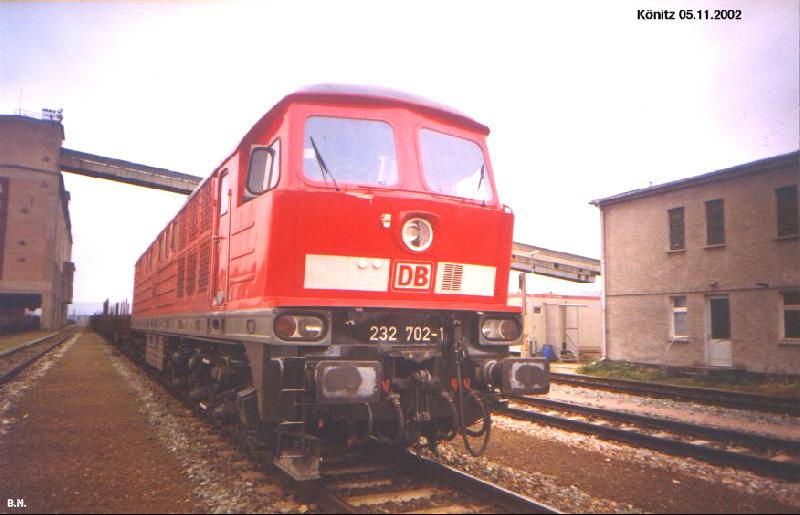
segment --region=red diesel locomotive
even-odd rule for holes
[[[137,262],[129,345],[215,421],[235,427],[251,451],[260,453],[297,480],[317,478],[321,443],[331,440],[353,444],[371,438],[406,446],[423,439],[432,445],[460,434],[474,454],[482,453],[489,439],[491,401],[503,394],[544,393],[550,388],[545,360],[510,358],[508,348],[521,339],[521,310],[506,305],[514,215],[498,199],[485,140],[489,128],[449,108],[409,95],[376,88],[325,85],[307,88],[286,96],[255,124],[232,153],[196,189],[179,212]]]

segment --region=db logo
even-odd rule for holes
[[[423,263],[397,262],[395,266],[395,270],[393,287],[397,290],[430,290],[433,267],[433,263]]]

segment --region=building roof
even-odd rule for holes
[[[59,129],[62,141],[64,138],[64,128],[61,121],[43,118],[36,114],[37,113],[20,112],[21,114],[4,115],[4,114],[0,115],[0,120],[17,121],[21,121],[33,125],[40,125],[56,127]]]
[[[601,298],[600,294],[558,294],[550,292],[548,293],[528,293],[526,298],[533,299],[545,299],[568,300],[600,300]],[[508,293],[508,298],[521,298],[522,294],[517,292]]]
[[[682,188],[699,185],[715,181],[728,179],[747,174],[761,172],[776,168],[795,165],[800,173],[800,150],[789,153],[766,158],[748,163],[695,176],[640,189],[633,190],[608,197],[591,201],[590,204],[601,208],[607,205],[643,197],[651,196]]]

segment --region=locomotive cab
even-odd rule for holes
[[[479,454],[488,444],[491,404],[502,395],[545,393],[549,387],[546,360],[511,358],[508,348],[521,340],[522,324],[519,308],[506,305],[514,215],[499,202],[485,140],[489,128],[449,108],[390,90],[320,85],[287,96],[255,125],[232,154],[194,194],[177,218],[178,248],[165,264],[147,267],[154,255],[146,253],[138,266],[133,325],[140,333],[148,363],[170,375],[222,422],[238,424],[253,447],[268,450],[276,466],[297,479],[318,478],[319,446],[332,439],[352,445],[370,438],[406,446],[423,439],[430,445],[462,435],[468,448]],[[182,230],[195,224],[196,242],[180,246]],[[174,281],[171,300],[162,285]]]

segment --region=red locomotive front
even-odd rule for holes
[[[235,150],[198,189],[137,263],[132,327],[144,358],[220,422],[239,426],[253,447],[269,454],[277,466],[299,480],[317,476],[320,438],[342,438],[350,444],[372,437],[404,446],[424,437],[430,444],[462,434],[488,438],[489,400],[498,393],[541,393],[549,388],[545,361],[509,358],[508,347],[521,339],[520,309],[506,306],[514,215],[499,202],[486,146],[487,127],[451,109],[397,92],[348,86],[316,86],[287,96],[254,126]],[[476,421],[483,423],[479,429],[468,429]]]

